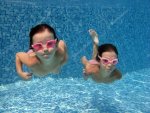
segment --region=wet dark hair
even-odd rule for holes
[[[109,52],[114,51],[118,57],[118,52],[116,47],[112,44],[104,44],[98,47],[98,54],[96,56],[96,60],[99,61],[101,60],[99,59],[98,55],[101,56],[102,56],[103,52]]]
[[[54,37],[55,40],[56,38],[58,42],[58,39],[56,35],[55,31],[52,27],[47,24],[40,24],[32,28],[31,29],[29,34],[30,40],[29,50],[30,49],[34,49],[32,48],[33,40],[33,36],[37,33],[42,32],[46,29],[48,29],[49,32],[53,33]]]

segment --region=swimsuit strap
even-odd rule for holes
[[[99,66],[99,62],[95,60],[89,60],[89,63],[92,64],[98,64]]]
[[[30,49],[27,53],[28,55],[32,57],[36,56],[36,55],[32,49]]]
[[[28,54],[33,53],[33,50],[31,49],[26,53]]]

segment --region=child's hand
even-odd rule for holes
[[[97,32],[93,29],[90,29],[88,30],[91,37],[94,43],[98,45],[99,43],[98,36]]]
[[[22,72],[21,75],[22,78],[26,80],[30,79],[32,77],[32,73],[24,72]]]
[[[90,63],[86,64],[84,69],[83,70],[83,74],[88,75],[92,74],[92,70],[93,71],[90,64],[88,64]]]
[[[90,35],[92,36],[90,37],[98,37],[98,34],[97,33],[94,29],[90,29],[88,30]]]
[[[99,66],[90,64],[88,60],[87,60],[85,56],[84,57],[83,56],[81,60],[83,65],[84,65],[83,74],[86,75],[94,74],[99,72]]]
[[[86,75],[90,74],[90,64],[89,64],[87,59],[84,55],[81,59],[82,64],[84,65],[83,74]]]

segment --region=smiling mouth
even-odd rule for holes
[[[47,54],[42,54],[45,55],[49,55]]]
[[[44,59],[45,58],[49,58],[49,54],[43,54]]]
[[[111,68],[107,68],[107,71],[111,71],[112,69]]]

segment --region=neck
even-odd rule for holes
[[[53,56],[49,57],[51,58],[46,59],[42,58],[40,59],[41,63],[46,65],[50,64],[53,60]]]
[[[111,72],[112,71],[103,70],[105,69],[100,69],[100,74],[102,77],[106,77],[110,76]]]
[[[39,57],[39,59],[41,63],[42,64],[47,65],[51,64],[52,61],[53,63],[54,57],[55,54],[52,53],[49,57],[50,58],[47,58]]]

